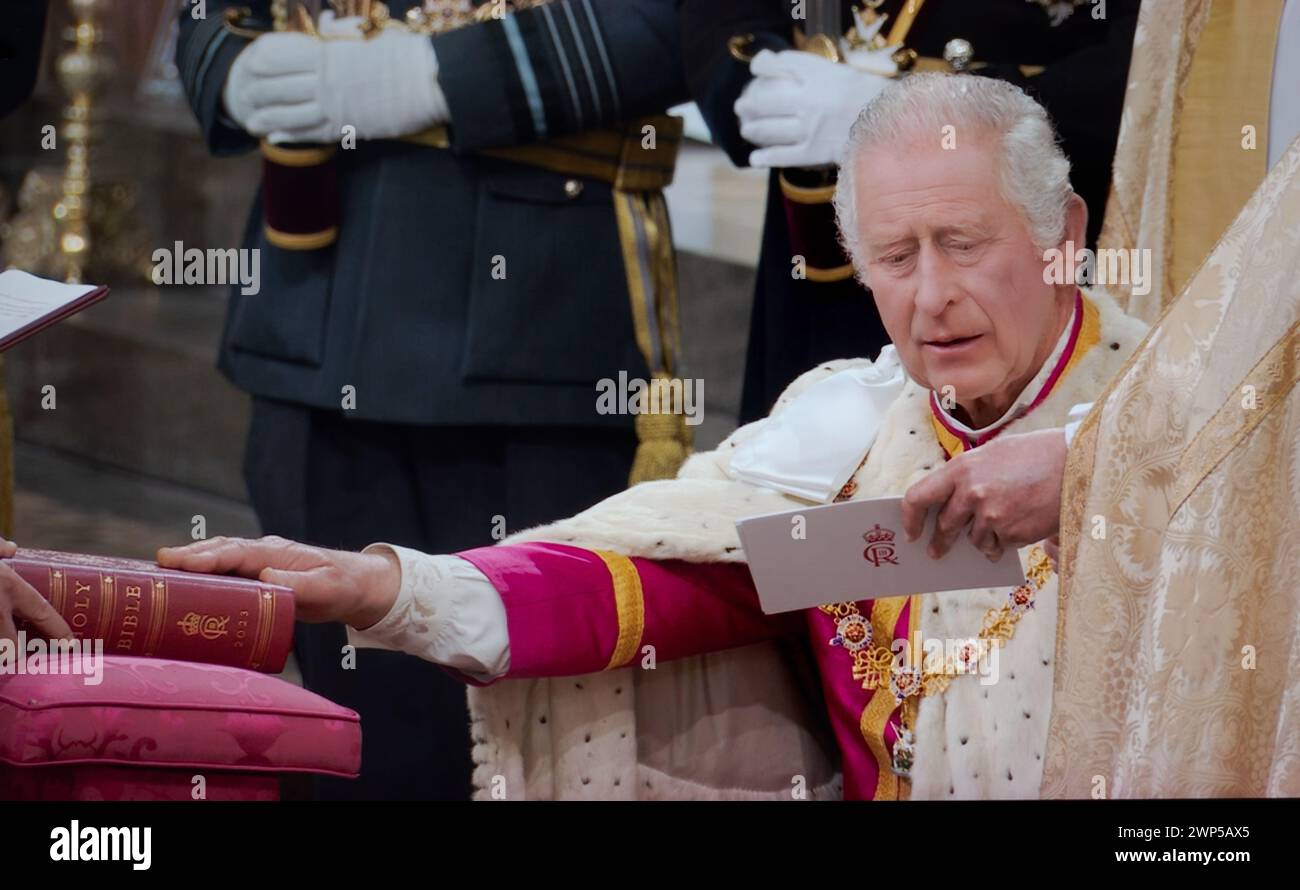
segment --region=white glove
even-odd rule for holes
[[[752,167],[807,167],[838,163],[850,130],[862,108],[884,88],[890,77],[849,64],[838,64],[808,52],[789,50],[776,53],[763,49],[752,60],[750,70],[753,77],[733,107],[739,119],[741,136],[758,147],[748,159]],[[878,61],[872,54],[866,61]]]
[[[437,81],[438,65],[431,41],[425,36],[388,28],[373,39],[320,39],[298,33],[263,34],[235,58],[222,95],[228,114],[252,135],[269,137],[272,142],[336,142],[342,137],[344,126],[352,125],[359,139],[381,139],[406,135],[449,120],[449,108]],[[350,20],[333,21],[331,16],[321,22],[328,34],[356,33]]]

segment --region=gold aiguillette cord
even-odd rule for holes
[[[900,11],[889,33],[886,45],[893,47],[902,45],[914,23],[916,18],[924,4],[924,0],[908,0]]]

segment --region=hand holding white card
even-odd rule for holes
[[[38,277],[19,270],[0,271],[0,352],[108,295],[108,287],[66,284]]]
[[[943,558],[933,560],[926,551],[928,534],[909,543],[903,533],[901,497],[888,497],[812,507],[740,520],[736,525],[764,612],[771,614],[838,602],[952,590],[1017,586],[1024,581],[1023,570],[1014,552],[1007,553],[997,562],[990,562],[963,534]]]

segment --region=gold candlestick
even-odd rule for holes
[[[70,97],[63,114],[62,137],[65,143],[66,164],[61,187],[61,197],[55,204],[52,211],[57,226],[61,273],[68,283],[82,282],[91,241],[89,221],[90,216],[92,117],[94,99],[102,85],[112,74],[112,61],[98,49],[104,35],[97,24],[103,0],[67,0],[76,24],[64,31],[64,38],[74,45],[58,58],[58,80]]]

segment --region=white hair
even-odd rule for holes
[[[1064,236],[1068,205],[1074,193],[1069,178],[1070,166],[1045,109],[1021,89],[1005,81],[974,75],[915,73],[891,82],[865,107],[854,124],[843,153],[834,203],[842,242],[859,276],[865,279],[865,258],[861,258],[853,170],[865,151],[932,134],[937,141],[950,132],[969,143],[972,133],[991,133],[1000,137],[1000,192],[1007,201],[1020,210],[1035,246],[1043,251],[1060,243]]]

